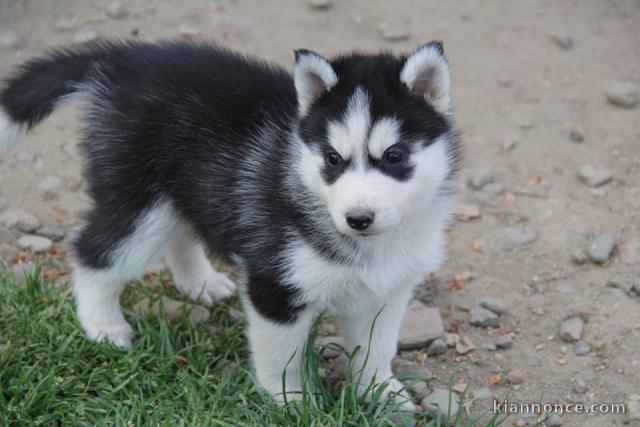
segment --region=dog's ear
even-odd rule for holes
[[[317,53],[307,50],[295,50],[295,64],[293,70],[294,83],[297,94],[298,104],[300,115],[306,114],[311,104],[323,94],[332,88],[338,82],[338,78],[329,61]]]
[[[445,114],[449,114],[451,109],[450,86],[450,76],[448,63],[444,55],[444,49],[441,41],[432,41],[417,49],[406,58],[404,65],[400,74],[400,78],[403,84],[414,94],[422,97],[434,107],[439,112]]]

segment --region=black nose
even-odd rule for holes
[[[366,210],[358,210],[346,213],[346,220],[348,225],[353,229],[358,231],[362,231],[368,228],[373,222],[374,217],[374,213],[370,211]]]

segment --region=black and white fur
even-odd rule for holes
[[[178,288],[208,305],[235,292],[235,284],[225,275],[214,270],[205,256],[209,252],[235,266],[240,273],[240,293],[249,321],[248,333],[258,382],[274,395],[282,395],[282,374],[287,362],[286,392],[300,390],[299,360],[313,320],[326,309],[335,314],[349,350],[368,347],[371,324],[379,312],[362,383],[388,381],[402,317],[415,286],[444,261],[445,227],[451,211],[457,166],[457,139],[451,109],[449,68],[440,42],[430,42],[407,56],[353,53],[328,60],[311,51],[297,50],[293,73],[210,44],[177,42],[154,44],[135,42],[97,42],[57,51],[26,63],[7,82],[0,95],[0,146],[9,146],[21,128],[31,128],[65,101],[83,100],[86,113],[82,149],[87,160],[85,172],[94,206],[75,242],[73,285],[80,322],[89,338],[129,348],[133,333],[120,308],[119,295],[126,282],[140,277],[149,263],[164,255]],[[402,384],[392,379],[388,391],[398,391]],[[357,363],[363,364],[365,350],[358,352]]]

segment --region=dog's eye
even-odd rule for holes
[[[333,166],[337,166],[341,164],[343,160],[341,156],[334,150],[329,150],[325,155],[325,160],[328,165]]]
[[[384,152],[383,158],[384,162],[390,165],[396,165],[404,162],[405,158],[405,154],[402,150],[395,148],[391,148]]]

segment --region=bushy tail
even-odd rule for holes
[[[75,92],[79,90],[80,84],[86,81],[95,62],[99,60],[105,53],[105,46],[99,43],[82,45],[71,50],[56,50],[43,57],[34,59],[20,66],[14,75],[8,79],[0,93],[0,152],[9,148],[14,142],[20,129],[30,129],[47,116],[66,99]]]

